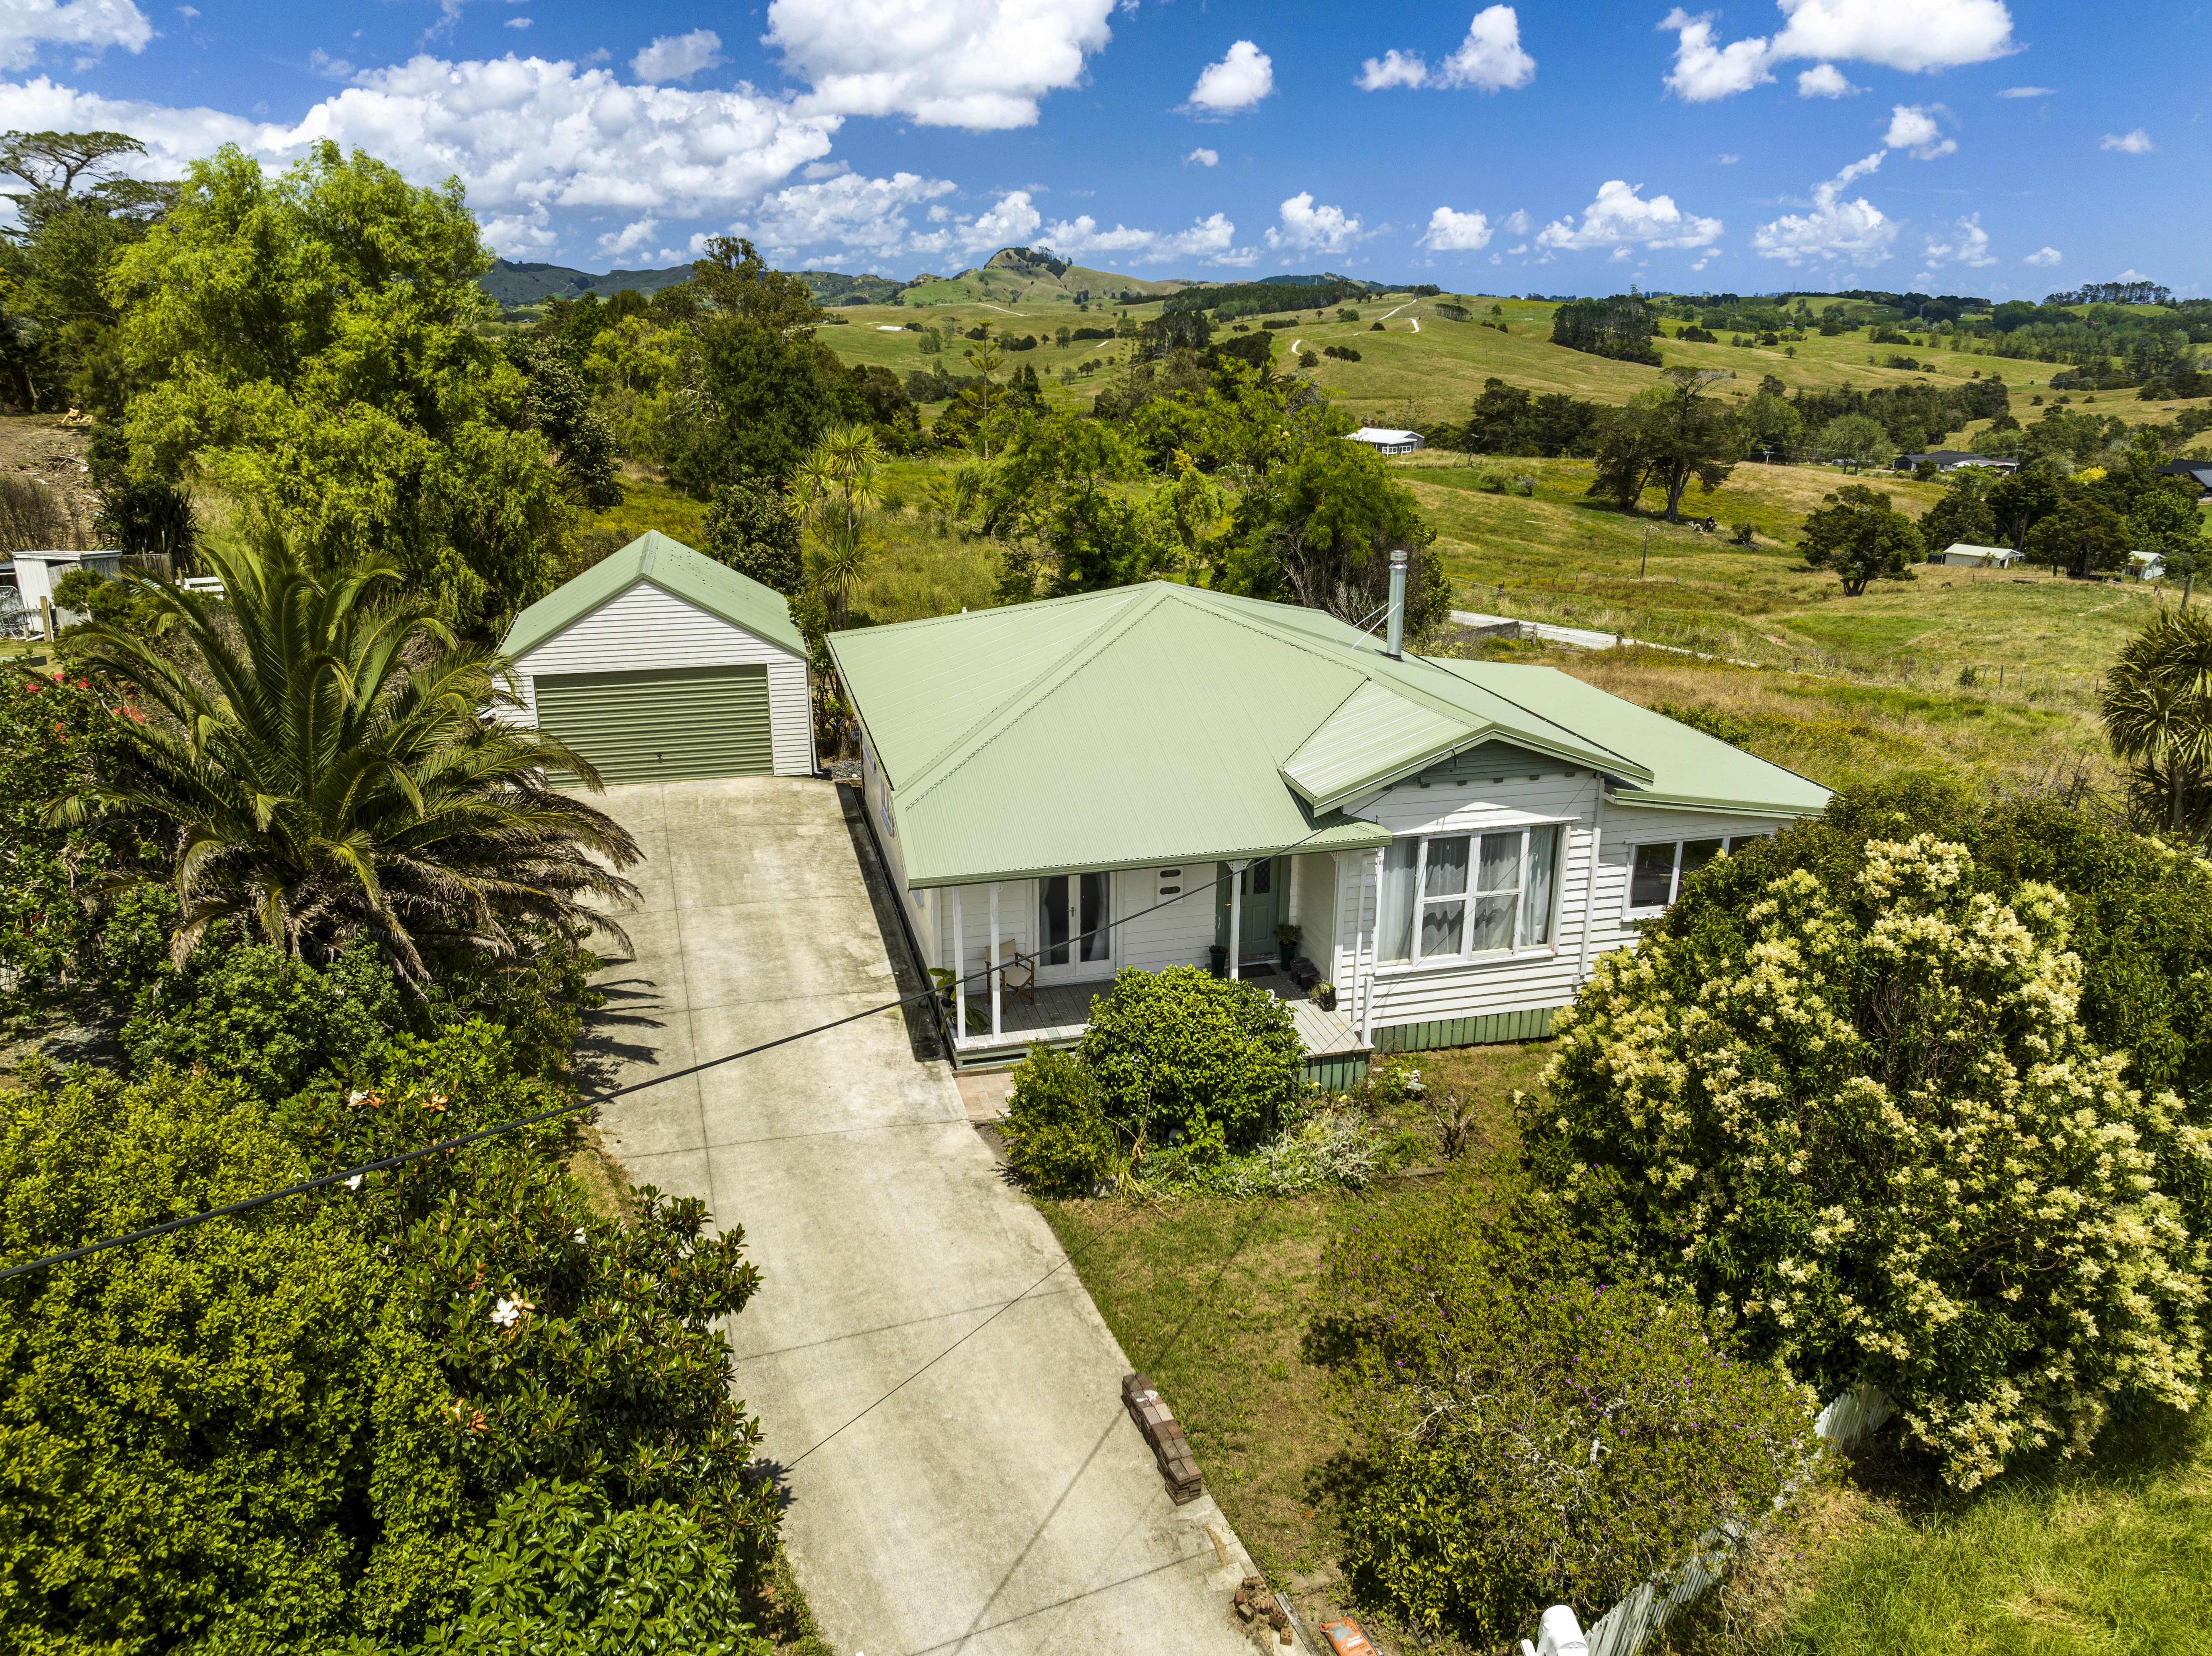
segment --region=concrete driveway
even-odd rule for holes
[[[1127,1362],[1047,1225],[1005,1180],[969,1123],[945,1065],[916,1059],[932,1047],[926,1022],[892,1010],[701,1075],[677,1077],[616,1101],[602,1114],[611,1149],[638,1183],[706,1198],[719,1224],[742,1226],[765,1284],[732,1328],[738,1392],[765,1424],[765,1457],[787,1488],[787,1547],[823,1632],[840,1656],[929,1653],[1240,1653],[1252,1648],[1231,1611],[1230,1593],[1250,1562],[1210,1496],[1177,1509],[1118,1396]],[[617,787],[601,800],[645,849],[641,910],[623,917],[635,954],[600,974],[610,1003],[591,1030],[607,1079],[624,1085],[880,1004],[915,986],[881,870],[846,789],[807,779]]]

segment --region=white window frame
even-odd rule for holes
[[[1565,868],[1574,818],[1560,818],[1462,828],[1444,828],[1396,837],[1418,843],[1413,871],[1413,909],[1407,959],[1376,962],[1376,971],[1385,974],[1557,955]],[[1505,891],[1480,892],[1476,888],[1480,864],[1480,840],[1489,835],[1517,832],[1521,838],[1516,883],[1513,889],[1514,941],[1507,948],[1423,955],[1420,947],[1425,907],[1457,902],[1464,905],[1461,925],[1462,944],[1470,934],[1477,898],[1505,895]],[[1525,944],[1522,940],[1525,918],[1525,897],[1530,835],[1547,829],[1557,832],[1547,943]],[[1468,888],[1460,895],[1431,898],[1425,895],[1426,860],[1430,841],[1445,839],[1467,839],[1469,842]]]
[[[1756,833],[1684,834],[1672,839],[1653,838],[1628,843],[1621,913],[1625,920],[1649,919],[1662,913],[1679,899],[1682,880],[1683,846],[1698,840],[1719,840],[1722,856],[1731,856],[1753,841],[1772,838],[1775,831],[1771,828]],[[1638,854],[1647,846],[1672,845],[1674,853],[1668,899],[1656,906],[1635,906],[1633,901]]]

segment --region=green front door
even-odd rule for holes
[[[752,665],[538,676],[535,687],[539,726],[568,743],[594,767],[608,786],[770,774],[774,768],[766,666]]]
[[[1287,857],[1253,860],[1232,882],[1227,864],[1218,864],[1219,883],[1217,886],[1217,941],[1226,940],[1230,913],[1230,892],[1232,883],[1238,888],[1241,925],[1237,959],[1275,958],[1279,947],[1274,936],[1275,928],[1287,919],[1291,862]]]

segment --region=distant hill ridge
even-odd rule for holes
[[[1093,302],[1159,298],[1203,288],[1309,287],[1333,289],[1335,295],[1387,291],[1385,284],[1329,273],[1307,276],[1278,275],[1248,282],[1199,281],[1183,278],[1149,279],[1082,266],[1042,246],[1000,248],[986,261],[949,277],[922,272],[905,281],[877,275],[817,270],[793,271],[825,306],[957,302],[962,300],[1086,299]],[[664,270],[625,270],[593,273],[549,263],[501,260],[479,281],[488,294],[504,307],[520,307],[594,294],[604,300],[626,289],[652,293],[690,278],[692,268],[688,263]]]

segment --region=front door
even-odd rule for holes
[[[1277,957],[1279,946],[1273,931],[1288,916],[1291,862],[1287,857],[1253,860],[1236,878],[1241,920],[1237,957],[1240,961]],[[1217,888],[1217,938],[1226,937],[1230,905],[1231,873],[1225,864],[1220,866],[1221,880]]]
[[[1110,873],[1100,872],[1045,877],[1038,882],[1037,974],[1039,983],[1073,982],[1109,978],[1113,974],[1113,932],[1110,926]]]

